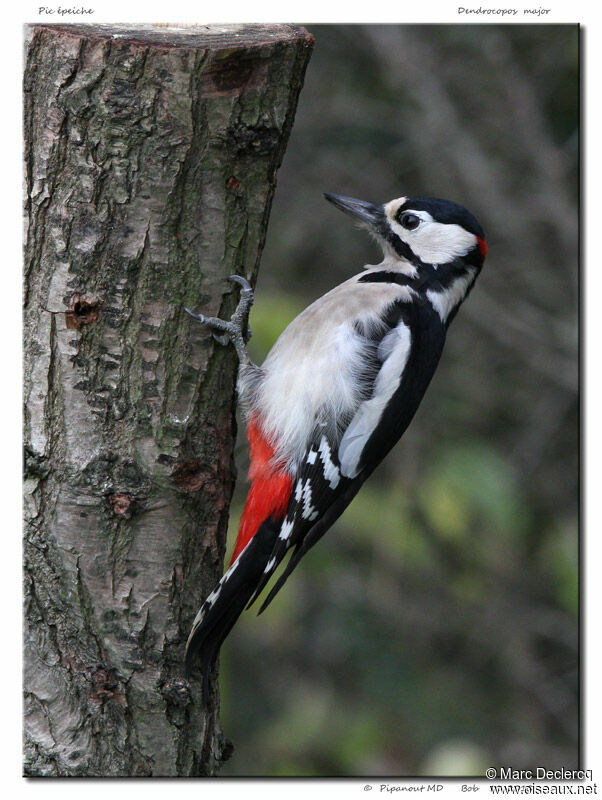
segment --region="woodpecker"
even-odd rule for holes
[[[304,555],[335,522],[373,471],[404,433],[418,407],[439,362],[449,324],[473,286],[486,258],[485,232],[472,214],[459,204],[438,198],[402,197],[381,205],[328,193],[324,197],[367,229],[381,245],[384,260],[376,266],[369,266],[316,300],[287,326],[260,367],[252,363],[246,351],[248,313],[253,300],[252,288],[242,276],[230,276],[242,287],[238,307],[229,321],[185,311],[208,327],[220,344],[233,343],[239,358],[238,395],[246,417],[250,453],[249,490],[229,568],[202,605],[192,625],[186,648],[184,676],[187,681],[197,655],[201,663],[204,699],[208,694],[208,676],[225,638],[244,609],[254,603],[288,552],[291,557],[258,612],[262,614]]]

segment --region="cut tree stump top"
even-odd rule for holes
[[[298,39],[305,39],[308,45],[313,45],[313,38],[303,27],[289,24],[239,24],[205,25],[120,24],[34,24],[33,30],[48,29],[76,37],[83,37],[90,40],[124,41],[130,44],[151,45],[158,47],[203,50],[220,50],[240,48],[258,47]]]

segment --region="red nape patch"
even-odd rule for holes
[[[484,259],[485,259],[487,255],[487,246],[486,241],[482,238],[478,236],[477,237],[478,248],[483,258]]]
[[[246,501],[234,550],[230,564],[234,562],[255,534],[262,523],[271,516],[282,519],[286,513],[292,485],[292,479],[290,475],[275,468],[272,462],[274,450],[263,434],[255,420],[251,417],[247,430],[250,447],[250,461],[249,478],[252,482]]]

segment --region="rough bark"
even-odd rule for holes
[[[37,25],[32,32],[25,73],[26,228],[24,329],[25,427],[25,774],[30,775],[212,775],[229,748],[220,728],[215,684],[209,709],[202,709],[197,680],[188,696],[169,689],[180,673],[185,640],[196,610],[221,573],[233,472],[235,356],[232,348],[221,348],[183,313],[183,305],[226,317],[233,311],[239,290],[224,279],[233,272],[255,279],[275,183],[313,40],[303,29],[291,26],[169,27]]]

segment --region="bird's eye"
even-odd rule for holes
[[[407,230],[415,230],[418,226],[422,220],[416,214],[408,213],[403,213],[399,219],[400,224]]]

